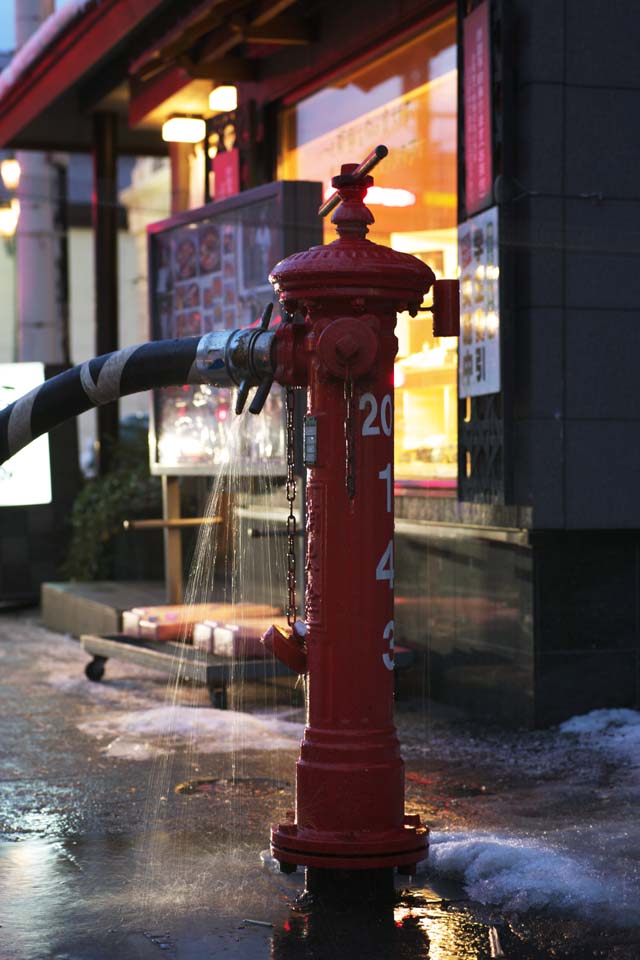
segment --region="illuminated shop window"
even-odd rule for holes
[[[386,143],[391,153],[374,172],[375,183],[366,200],[377,220],[370,230],[369,239],[415,255],[430,265],[437,277],[457,276],[456,196],[457,96],[455,22],[452,17],[400,49],[333,83],[282,113],[278,178],[322,181],[331,193],[330,179],[342,162],[359,162],[376,144]],[[421,313],[415,318],[400,314],[396,330],[399,346],[396,367],[396,480],[455,488],[457,473],[457,344],[455,338],[433,338],[431,314]],[[335,239],[334,227],[326,222],[325,240]]]

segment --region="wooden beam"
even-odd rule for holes
[[[200,40],[192,52],[193,62],[199,66],[210,61],[225,58],[227,54],[242,42],[242,33],[235,25],[239,22],[235,17],[223,27],[212,32]]]
[[[227,56],[195,63],[187,57],[181,57],[179,61],[180,67],[194,79],[208,79],[226,83],[245,82],[254,82],[257,76],[254,62],[240,57]]]
[[[156,12],[162,0],[105,0],[101,4],[88,6],[86,10],[71,21],[67,27],[17,79],[3,94],[0,100],[0,145],[5,146],[12,144],[31,121],[46,113],[55,100],[84,78],[100,61],[108,57],[118,44],[127,40],[146,18]]]
[[[258,26],[266,23],[279,15],[285,10],[292,6],[295,0],[262,0],[254,10],[252,20],[253,25]]]
[[[244,30],[244,41],[250,42],[279,45],[306,45],[312,42],[313,38],[309,21],[298,16],[285,14],[274,18],[265,23],[257,25],[253,23]]]
[[[184,69],[177,67],[160,71],[155,77],[143,82],[133,76],[130,80],[129,124],[132,128],[144,121],[146,117],[162,103],[187,85],[191,79]]]
[[[238,8],[239,4],[248,2],[248,0],[209,0],[187,18],[183,20],[173,29],[142,54],[131,64],[129,72],[141,80],[146,80],[175,61],[197,44],[200,39],[212,31],[223,27],[228,19]]]

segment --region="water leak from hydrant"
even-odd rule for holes
[[[224,770],[220,769],[219,758],[205,759],[200,754],[200,733],[211,709],[201,688],[184,683],[180,676],[180,660],[187,647],[176,655],[175,679],[168,684],[165,699],[167,724],[152,765],[144,821],[149,840],[142,852],[139,873],[140,896],[146,909],[154,910],[154,891],[163,871],[159,848],[166,842],[155,830],[172,793],[201,798],[214,793],[225,801],[227,824],[225,847],[229,857],[244,840],[256,802],[270,795],[275,801],[274,816],[281,815],[292,803],[290,760],[276,750],[267,752],[265,775],[258,778],[249,776],[246,757],[261,746],[251,739],[241,718],[245,707],[257,708],[263,716],[276,718],[279,710],[290,708],[301,693],[265,680],[248,685],[244,673],[244,661],[232,654],[229,687],[229,710],[224,716],[230,723],[230,753]],[[262,429],[260,418],[252,418],[242,432],[237,417],[229,429],[227,454],[223,466],[213,481],[203,515],[209,517],[222,516],[222,524],[202,526],[196,545],[185,595],[186,605],[213,602],[228,604],[237,609],[236,624],[242,627],[247,617],[242,605],[257,601],[272,607],[282,607],[284,575],[282,557],[282,538],[273,537],[282,507],[281,491],[266,462],[264,475],[248,481],[237,473],[239,446]],[[185,746],[178,754],[171,748],[181,716],[175,708],[192,708]],[[173,879],[188,879],[183,861],[185,849],[179,835],[167,841],[174,847]],[[183,825],[197,830],[207,812],[188,805],[183,808]],[[259,556],[249,532],[257,508],[261,532]],[[279,784],[286,785],[286,801],[281,799],[284,789],[270,789]],[[206,653],[199,653],[204,664]]]

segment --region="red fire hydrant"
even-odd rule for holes
[[[269,277],[287,314],[304,313],[305,324],[283,323],[276,334],[277,382],[309,388],[305,422],[306,506],[306,638],[272,628],[264,638],[283,659],[308,675],[307,723],[297,766],[295,819],[272,828],[272,852],[284,871],[306,864],[308,889],[322,889],[336,880],[336,872],[371,871],[392,881],[392,868],[410,874],[427,853],[427,829],[417,816],[404,816],[404,768],[393,720],[394,666],[394,358],[398,347],[394,331],[397,310],[415,313],[435,279],[432,270],[418,259],[364,239],[374,218],[363,201],[372,179],[350,163],[332,180],[342,202],[332,217],[340,237],[333,243],[296,254],[278,263]],[[457,281],[444,281],[437,294],[449,334],[454,333],[457,310]]]

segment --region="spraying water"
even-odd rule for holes
[[[167,875],[167,854],[170,858],[172,881],[192,889],[188,851],[193,846],[192,833],[203,830],[203,805],[197,795],[213,789],[228,793],[227,820],[216,845],[215,862],[250,858],[257,863],[256,850],[247,850],[246,825],[254,799],[248,765],[249,752],[265,746],[264,738],[247,721],[246,707],[277,722],[279,712],[289,716],[299,695],[267,680],[247,684],[243,659],[231,651],[229,711],[213,711],[204,688],[182,681],[180,665],[192,647],[183,642],[176,653],[172,680],[168,683],[164,705],[156,716],[163,734],[156,741],[156,752],[150,776],[144,821],[149,843],[141,859],[140,894],[145,910],[157,911],[157,890]],[[185,621],[189,620],[190,605],[215,602],[232,606],[236,614],[228,619],[240,628],[254,626],[251,606],[257,600],[267,608],[282,609],[285,581],[283,547],[278,512],[283,500],[281,478],[272,475],[267,460],[264,475],[249,480],[238,473],[239,445],[247,440],[238,417],[231,426],[221,468],[213,480],[203,515],[207,518],[222,517],[222,523],[202,525],[196,544],[185,594]],[[290,806],[290,758],[279,750],[266,752],[264,774],[257,783],[283,785],[281,795]],[[177,802],[183,805],[182,831],[168,839],[158,828],[167,804]],[[225,728],[226,745],[224,755],[203,756],[201,745],[212,723]],[[260,513],[260,554],[256,549],[247,512]],[[251,417],[248,437],[260,429],[259,419]],[[278,746],[277,727],[271,729],[272,745]],[[283,748],[296,742],[289,737],[278,742]],[[175,749],[177,736],[186,744],[178,753]],[[195,652],[204,664],[207,655],[203,650]],[[299,723],[288,725],[299,735]],[[270,624],[265,614],[263,630]],[[183,798],[196,794],[195,802]],[[176,789],[183,799],[176,801]]]

